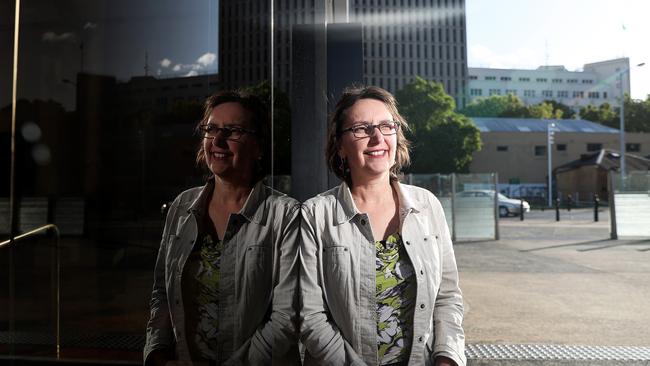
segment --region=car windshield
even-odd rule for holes
[[[500,193],[498,195],[498,199],[505,200],[510,199],[504,195]]]

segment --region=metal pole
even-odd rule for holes
[[[498,173],[493,173],[493,176],[495,188],[494,203],[493,201],[494,206],[495,226],[495,240],[499,240],[500,237],[499,228],[498,196],[499,192]]]
[[[451,212],[452,220],[452,234],[451,232],[452,237],[452,241],[454,241],[455,243],[456,237],[456,203],[455,199],[456,191],[456,175],[455,173],[451,173],[451,184],[452,188],[451,193],[451,204],[452,208]]]
[[[624,106],[624,102],[623,75],[625,72],[629,72],[629,67],[627,70],[620,74],[620,132],[619,130],[620,138],[620,170],[622,182],[625,178],[626,171],[625,156],[625,129]]]
[[[554,125],[552,122],[547,125],[547,161],[548,167],[547,165],[548,179],[548,205],[550,209],[552,206],[552,152],[551,145],[552,147],[551,135]]]
[[[18,223],[17,216],[18,208],[16,197],[15,177],[16,153],[16,125],[17,103],[18,52],[19,52],[19,35],[20,13],[21,4],[20,0],[15,0],[13,59],[12,93],[11,128],[11,145],[10,180],[9,215],[10,237],[9,242],[13,243],[18,232]],[[15,355],[15,310],[14,306],[15,296],[15,275],[13,245],[9,249],[9,310],[8,308],[10,342],[9,355]]]

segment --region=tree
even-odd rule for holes
[[[626,95],[625,98],[625,131],[630,132],[650,132],[650,95],[647,96],[646,100],[635,100]],[[590,121],[600,123],[607,126],[618,129],[620,126],[620,108],[612,108],[608,103],[604,103],[599,106],[588,105],[580,109],[580,117]]]
[[[570,118],[574,118],[575,114],[570,107],[555,101],[545,101],[539,104],[527,106],[515,94],[508,94],[504,96],[495,95],[485,98],[479,98],[473,101],[460,112],[465,115],[471,117],[489,117],[520,118],[555,119]]]
[[[431,121],[441,121],[447,114],[455,109],[455,103],[453,98],[445,93],[442,84],[428,81],[418,76],[414,81],[404,86],[404,88],[396,92],[396,98],[399,102],[400,112],[407,120],[412,131],[416,132],[420,129],[430,128]]]
[[[479,98],[473,101],[462,110],[461,113],[470,117],[504,117],[525,118],[529,118],[529,111],[522,101],[516,96],[512,94],[508,94],[504,96],[495,95],[485,98]]]
[[[558,109],[556,114],[552,105],[548,103],[544,102],[539,104],[530,106],[528,108],[528,113],[530,118],[543,119],[560,119],[563,112]]]
[[[467,172],[472,159],[472,153],[481,149],[480,132],[470,119],[454,111],[455,105],[453,98],[446,94],[441,84],[416,77],[416,79],[395,94],[400,106],[400,111],[412,127],[412,131],[409,137],[413,142],[412,151],[412,164],[408,172],[417,173],[438,173]]]
[[[610,104],[606,102],[597,107],[592,105],[588,105],[580,109],[580,118],[590,121],[600,123],[608,126],[613,127],[617,124],[619,112],[611,108]]]
[[[274,174],[291,174],[291,117],[290,102],[287,94],[274,87],[274,98],[272,122],[273,140],[272,148],[274,164]],[[270,105],[271,95],[271,87],[269,81],[262,81],[261,83],[246,88],[247,91],[258,96],[263,101]]]
[[[556,116],[558,115],[558,111],[561,111],[560,117],[557,118],[560,119],[558,118],[567,119],[575,119],[576,117],[576,112],[570,107],[569,106],[554,100],[545,100],[544,103],[551,104],[551,105]]]
[[[629,132],[650,132],[650,95],[648,95],[645,100],[632,100],[628,95],[625,99],[625,130]]]

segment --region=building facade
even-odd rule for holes
[[[547,184],[547,127],[551,122],[557,126],[552,147],[552,169],[580,158],[582,155],[597,152],[602,149],[619,150],[619,130],[584,120],[549,120],[506,118],[471,118],[481,131],[482,149],[474,153],[470,169],[470,173],[484,173],[497,172],[501,184]],[[626,152],[641,156],[648,156],[650,152],[650,134],[642,133],[626,133]]]
[[[554,100],[569,106],[577,110],[581,107],[591,104],[597,106],[604,103],[608,103],[613,106],[620,106],[621,94],[621,78],[622,80],[622,92],[630,94],[630,87],[629,58],[621,58],[595,63],[585,64],[582,71],[569,71],[563,66],[541,66],[534,70],[512,69],[469,68],[467,96],[470,101],[483,97],[512,94],[517,96],[527,105],[538,104],[547,100]]]
[[[274,0],[272,9],[274,30],[272,39],[269,31],[271,12],[269,1],[235,0],[224,0],[220,2],[219,71],[226,86],[252,85],[266,79],[270,81],[272,69],[274,84],[284,91],[290,93],[291,75],[291,30],[293,25],[304,24],[320,24],[336,22],[354,22],[363,24],[364,84],[379,85],[394,93],[417,76],[443,83],[447,93],[455,97],[458,106],[464,106],[467,77],[467,62],[465,0],[334,0],[326,1],[304,0],[295,1],[283,0]],[[269,64],[273,54],[273,66]]]

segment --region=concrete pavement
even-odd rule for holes
[[[555,211],[532,211],[523,222],[516,218],[500,219],[501,240],[456,244],[455,249],[466,307],[465,326],[467,344],[542,344],[616,346],[650,346],[650,240],[609,240],[609,217],[607,209],[600,211],[600,222],[593,222],[593,210],[587,209],[573,210],[569,213],[564,209],[560,222],[555,222]]]

